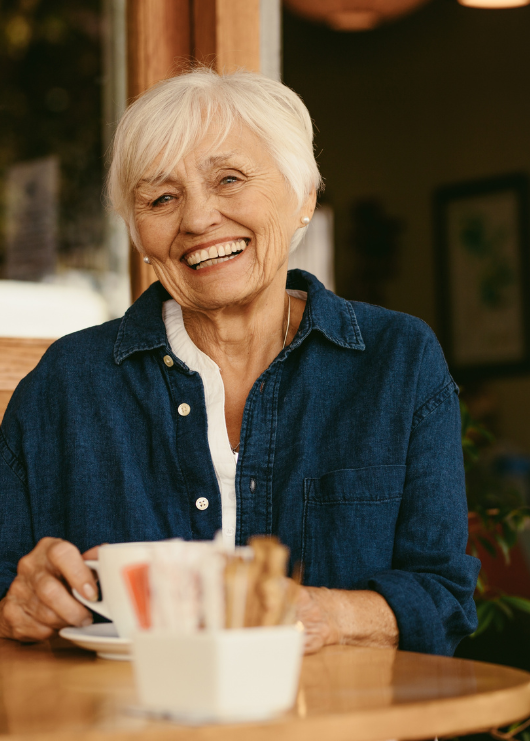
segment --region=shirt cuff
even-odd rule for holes
[[[467,615],[463,604],[448,592],[454,604],[454,609],[448,611],[443,617],[425,585],[418,582],[413,574],[398,569],[378,574],[367,582],[367,587],[383,596],[394,613],[399,629],[399,648],[403,650],[430,654],[452,656],[459,642],[476,629],[476,611],[471,595],[467,599],[472,615]],[[440,590],[440,584],[432,584],[435,591]]]

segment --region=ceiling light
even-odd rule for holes
[[[336,30],[347,31],[362,31],[371,29],[382,23],[387,22],[412,11],[429,2],[429,0],[283,0],[284,4],[292,11],[308,19],[326,24]]]
[[[332,13],[327,16],[326,20],[329,26],[336,30],[354,31],[355,30],[370,30],[377,26],[381,19],[379,13],[369,10],[359,10],[355,11],[340,11]]]
[[[492,9],[501,9],[519,7],[530,4],[530,0],[459,0],[460,4],[469,7]]]

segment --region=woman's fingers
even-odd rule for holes
[[[65,585],[54,576],[50,574],[43,574],[35,585],[35,593],[40,603],[57,615],[64,625],[71,625],[80,626],[92,623],[91,613],[69,593]],[[39,608],[31,613],[35,617],[44,615],[45,611]]]
[[[67,625],[80,625],[92,623],[92,619],[89,611],[71,596],[67,588],[59,578],[56,571],[52,572],[49,568],[42,568],[41,560],[25,557],[19,567],[19,574],[12,584],[8,594],[24,611],[38,622],[46,625],[56,630]]]
[[[18,604],[8,594],[0,603],[0,633],[2,636],[25,642],[39,641],[47,639],[53,634],[54,630],[52,627],[40,623],[31,616],[26,613],[22,606]]]
[[[314,653],[325,645],[336,642],[334,627],[332,623],[330,597],[329,590],[322,588],[302,587],[299,592],[297,607],[297,619],[303,623],[305,630],[305,653]]]
[[[71,588],[74,588],[87,599],[97,601],[97,586],[92,572],[83,559],[78,549],[72,544],[66,541],[58,540],[50,544],[47,555],[51,566],[64,578]]]
[[[72,544],[56,538],[43,538],[32,551],[21,559],[18,565],[18,573],[6,596],[0,603],[0,634],[20,640],[42,640],[48,637],[55,631],[67,625],[81,626],[90,624],[93,620],[90,612],[70,594],[70,588],[74,588],[91,600],[97,598],[96,584],[92,572],[84,561],[78,549]]]
[[[304,648],[304,654],[310,654],[318,652],[325,644],[321,636],[315,635],[307,635],[307,633],[305,637]]]
[[[33,592],[24,602],[19,602],[18,605],[23,614],[17,627],[25,626],[26,630],[31,625],[38,634],[46,628],[49,635],[65,626],[65,621],[60,618],[54,611],[42,603]]]
[[[35,621],[56,631],[71,624],[59,616],[53,609],[49,607],[40,600],[37,595],[33,593],[28,600],[25,601],[24,606],[25,612]]]
[[[99,547],[101,546],[94,546],[88,550],[83,553],[82,556],[84,560],[96,560],[98,559],[98,555]]]
[[[17,577],[12,584],[6,596],[0,603],[0,636],[23,641],[35,641],[47,639],[54,631],[53,623],[59,618],[53,613],[49,616],[50,620],[49,625],[47,620],[41,622],[33,614],[38,600],[21,578]]]
[[[64,626],[64,621],[51,609],[42,603],[36,594],[24,580],[17,577],[12,584],[8,594],[8,602],[9,608],[13,607],[18,609],[24,613],[23,617],[31,618],[37,622],[48,626],[53,629],[58,629]],[[8,617],[12,613],[8,608]]]

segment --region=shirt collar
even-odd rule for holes
[[[162,347],[170,351],[168,340],[162,314],[162,308],[163,302],[171,297],[161,284],[157,281],[148,288],[129,308],[122,319],[114,347],[114,358],[116,363],[120,364],[130,355],[137,352],[147,351]]]
[[[353,307],[351,303],[337,296],[326,288],[314,275],[303,270],[296,269],[288,272],[287,288],[307,291],[308,297],[308,304],[303,319],[296,337],[290,346],[293,350],[313,330],[317,330],[332,342],[342,347],[364,351],[365,346]]]
[[[308,304],[296,338],[286,350],[294,349],[307,337],[312,330],[317,330],[332,342],[342,347],[361,350],[365,348],[352,304],[328,291],[316,277],[305,271],[296,269],[288,272],[287,289],[308,291]],[[114,360],[119,365],[131,354],[163,347],[170,353],[170,347],[162,315],[163,302],[172,298],[158,281],[148,288],[126,312],[121,322],[114,348]]]

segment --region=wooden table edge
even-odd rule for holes
[[[406,741],[419,741],[423,739],[476,732],[503,725],[530,716],[530,673],[528,681],[520,686],[460,697],[421,702],[404,703],[399,705],[344,713],[314,715],[304,718],[289,716],[265,723],[192,727],[166,723],[128,730],[114,729],[98,729],[59,731],[0,735],[11,741],[87,741],[247,741],[270,741],[272,734],[275,741],[320,741],[329,737],[336,741],[385,741],[390,738]],[[481,717],[481,728],[477,727],[477,716]]]

